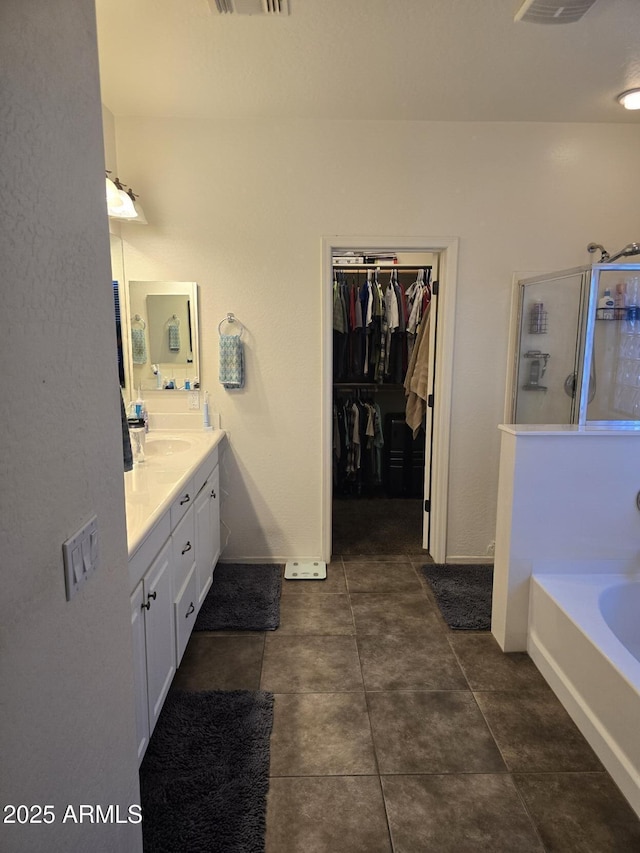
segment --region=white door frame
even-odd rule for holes
[[[435,387],[433,414],[433,437],[431,503],[430,521],[431,529],[430,553],[436,563],[446,563],[447,543],[448,496],[450,431],[458,252],[459,240],[455,237],[372,237],[336,235],[322,239],[322,283],[323,287],[322,312],[322,455],[322,503],[323,559],[329,561],[332,549],[332,447],[333,424],[332,361],[333,344],[332,253],[348,251],[356,248],[373,253],[389,250],[435,253],[439,254],[438,334],[436,340],[435,377],[431,372],[433,368],[433,358],[430,365],[429,387]],[[423,526],[423,544],[427,534]]]

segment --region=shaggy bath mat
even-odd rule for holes
[[[459,630],[488,631],[491,625],[493,566],[487,565],[426,564],[421,568],[434,594],[438,605],[445,620],[451,629]]]
[[[174,690],[169,693],[140,769],[141,799],[143,818],[143,845],[145,853],[264,853],[266,822],[266,800],[269,784],[269,740],[273,722],[273,694],[263,691],[224,691],[187,692]]]
[[[279,626],[280,612],[280,600],[282,566],[266,564],[219,564],[214,571],[213,583],[203,603],[194,627],[195,631],[232,630],[274,630]]]

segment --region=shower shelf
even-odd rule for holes
[[[596,319],[599,321],[620,321],[629,319],[630,320],[640,319],[640,311],[634,306],[633,308],[629,307],[607,308],[598,308],[596,311]]]
[[[540,311],[529,316],[528,331],[529,334],[548,334],[548,315],[547,311]]]
[[[522,386],[522,390],[531,391],[541,391],[545,392],[548,390],[548,386],[537,385],[526,384]]]

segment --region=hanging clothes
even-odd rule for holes
[[[390,383],[399,385],[403,383],[418,325],[430,298],[430,267],[418,271],[416,280],[406,293],[399,282],[397,270],[392,268],[388,284],[384,290],[379,278],[379,270],[361,270],[345,272],[335,269],[333,281],[333,348],[334,382]]]
[[[333,414],[333,480],[334,490],[337,494],[356,496],[370,493],[382,483],[382,450],[384,443],[382,425],[382,417],[379,405],[370,399],[361,399],[350,394],[345,398],[339,398],[334,401]]]
[[[414,439],[416,437],[425,420],[428,395],[429,348],[429,335],[430,303],[428,303],[420,323],[404,383],[406,402],[406,423],[412,430]]]
[[[411,421],[411,431],[416,435],[423,422],[426,405],[426,375],[428,371],[428,322],[430,299],[430,267],[414,268],[410,272],[416,277],[408,289],[405,282],[412,281],[404,267],[404,276],[392,267],[382,283],[380,269],[334,269],[333,286],[334,380],[332,477],[334,496],[346,498],[372,497],[392,489],[391,438],[388,420],[393,415],[393,424]],[[398,400],[393,394],[380,396],[384,409],[375,401],[377,389],[386,385],[404,389],[406,397]]]

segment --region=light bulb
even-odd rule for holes
[[[627,110],[635,110],[640,109],[640,88],[635,88],[626,91],[618,95],[617,99]]]

